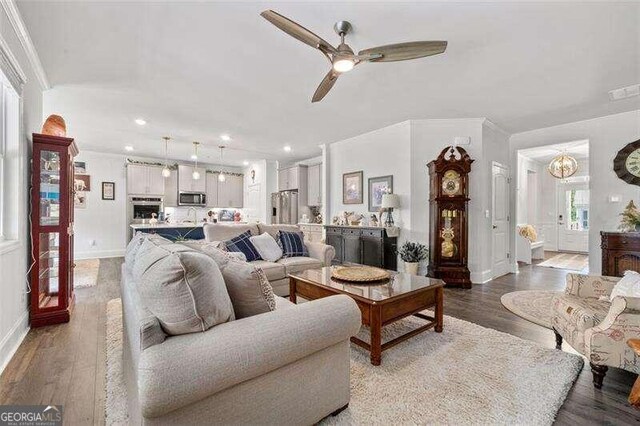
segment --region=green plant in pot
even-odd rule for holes
[[[399,254],[404,263],[405,267],[405,272],[410,274],[417,275],[418,271],[419,262],[426,259],[429,253],[428,248],[424,245],[420,243],[411,242],[407,241],[400,247]]]
[[[640,214],[632,199],[621,214],[620,212],[621,222],[619,226],[619,229],[624,232],[636,232],[640,231]]]

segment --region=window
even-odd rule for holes
[[[7,239],[17,239],[19,232],[19,211],[21,200],[20,195],[21,191],[20,184],[21,180],[20,171],[20,164],[22,157],[20,153],[19,130],[19,114],[20,100],[18,95],[4,74],[0,71],[0,241]]]
[[[567,220],[566,222],[568,230],[572,230],[585,231],[589,229],[589,189],[572,189],[566,191],[566,214]]]

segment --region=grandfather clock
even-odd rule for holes
[[[430,248],[429,255],[428,276],[442,279],[447,285],[471,288],[470,272],[467,265],[468,253],[468,193],[469,187],[468,178],[473,160],[462,147],[447,147],[440,154],[437,159],[428,163],[430,182]]]

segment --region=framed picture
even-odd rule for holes
[[[218,220],[221,222],[225,222],[234,221],[235,210],[225,209],[221,210],[220,209],[218,216]]]
[[[363,204],[363,171],[359,171],[355,172],[347,173],[343,174],[343,204]]]
[[[393,193],[393,178],[392,174],[387,176],[368,178],[368,212],[378,212],[381,206],[383,193]]]
[[[86,205],[87,201],[86,193],[81,191],[76,191],[74,195],[74,207],[77,208],[84,209],[88,206]]]
[[[74,179],[74,189],[77,191],[89,191],[91,190],[90,179],[90,175],[84,174],[75,174]]]
[[[113,182],[102,182],[102,200],[115,200],[115,183]]]
[[[76,174],[86,174],[86,162],[83,162],[77,161],[75,162],[74,163],[74,170]]]

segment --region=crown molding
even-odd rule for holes
[[[26,76],[15,56],[9,47],[5,39],[0,34],[0,68],[17,93],[21,96],[24,85],[26,82]]]
[[[21,44],[34,72],[42,90],[47,90],[51,88],[47,77],[29,33],[14,0],[0,0],[2,7],[7,15],[10,22]]]

